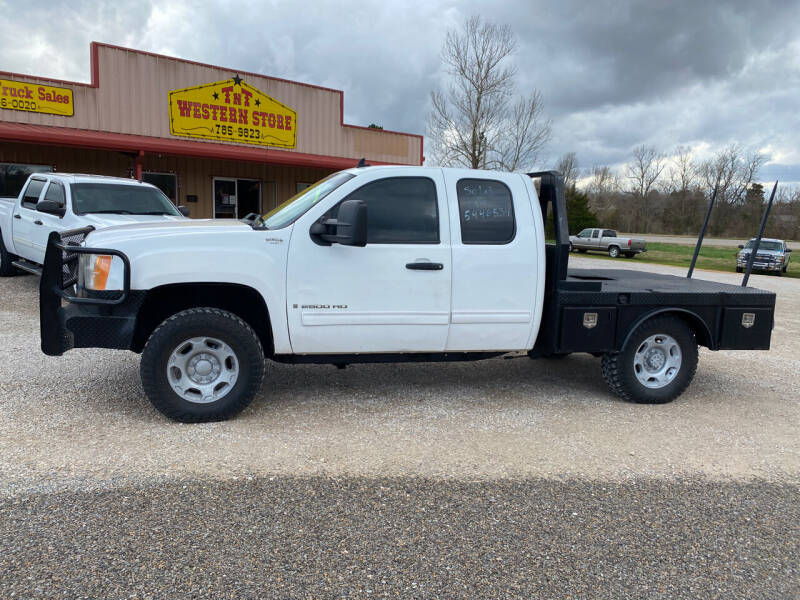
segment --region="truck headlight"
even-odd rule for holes
[[[116,256],[97,254],[80,254],[79,261],[78,286],[85,289],[98,291],[109,290],[115,291],[123,289],[123,271],[124,267],[121,259]]]
[[[779,256],[775,258],[776,261],[780,263],[783,263],[785,259],[783,256]]]

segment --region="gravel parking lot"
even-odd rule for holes
[[[800,454],[800,281],[754,274],[750,284],[778,292],[778,305],[771,352],[711,352],[703,349],[695,382],[679,400],[661,407],[622,403],[605,390],[598,359],[578,354],[559,361],[495,360],[462,364],[358,365],[349,367],[269,365],[262,391],[250,408],[233,422],[196,425],[172,424],[149,406],[138,381],[138,356],[124,352],[78,350],[56,359],[39,353],[37,279],[27,276],[0,280],[0,568],[0,597],[144,597],[288,597],[355,597],[396,594],[407,597],[568,595],[607,597],[800,597],[798,543]],[[387,583],[370,587],[369,571],[345,560],[335,541],[344,537],[374,564]],[[381,523],[374,495],[384,488],[392,511]],[[408,544],[406,551],[379,543],[386,527]],[[683,275],[682,269],[625,262],[619,266]],[[236,559],[214,569],[202,560],[211,551]],[[603,525],[577,527],[572,515],[597,514]],[[738,284],[741,275],[697,272],[698,277]],[[316,523],[315,535],[286,530],[286,523]],[[287,542],[287,555],[272,560],[267,548]],[[573,266],[592,266],[592,258],[572,258]],[[480,539],[492,551],[471,556]],[[505,507],[493,517],[489,498]],[[241,569],[264,568],[247,580]],[[258,581],[277,591],[258,593]],[[91,555],[98,543],[109,556]],[[173,565],[182,550],[187,560]],[[644,570],[638,552],[647,553]],[[659,584],[647,592],[648,579]]]

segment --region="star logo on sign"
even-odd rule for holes
[[[237,75],[233,77],[234,86],[235,85],[241,85],[242,79]]]
[[[215,91],[213,94],[213,98],[214,100],[218,100],[219,96],[219,94]]]
[[[260,106],[260,99],[257,98],[255,101],[255,105],[258,106]]]

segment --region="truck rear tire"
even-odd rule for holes
[[[608,255],[612,258],[616,258],[619,256],[620,252],[619,248],[616,246],[610,246],[608,249]]]
[[[621,398],[632,402],[646,404],[661,404],[670,402],[683,393],[694,377],[698,361],[698,348],[695,334],[684,321],[675,317],[655,317],[641,324],[632,334],[619,353],[605,353],[602,359],[603,376],[610,390]]]
[[[2,232],[0,232],[0,277],[7,277],[18,273],[18,269],[12,265],[12,261],[18,258],[7,251],[2,238]]]
[[[627,258],[633,258],[635,257],[635,253],[633,252],[627,252],[623,255]]]
[[[150,336],[143,350],[140,368],[141,381],[146,394],[156,409],[172,420],[187,423],[217,421],[231,418],[248,406],[259,389],[264,375],[264,354],[259,338],[250,326],[235,314],[215,308],[204,307],[185,310],[170,317],[160,324]]]

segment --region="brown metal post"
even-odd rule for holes
[[[136,158],[136,179],[141,183],[143,176],[143,165],[142,161],[144,156],[144,151],[140,150],[139,151]]]

